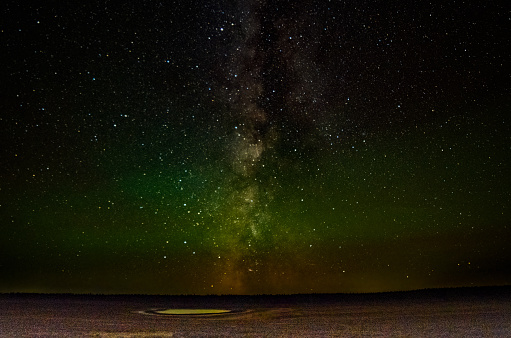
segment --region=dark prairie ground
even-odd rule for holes
[[[446,289],[409,292],[357,295],[244,296],[104,296],[9,294],[0,295],[0,337],[88,336],[109,337],[151,337],[226,336],[277,336],[302,337],[325,336],[452,336],[462,337],[511,336],[511,287]],[[233,313],[211,316],[166,316],[150,314],[151,310],[169,308],[199,308],[232,309]]]

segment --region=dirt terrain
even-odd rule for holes
[[[0,337],[92,336],[103,337],[143,337],[274,336],[284,337],[315,336],[474,336],[509,336],[511,332],[511,287],[497,288],[447,289],[392,293],[357,295],[241,296],[111,296],[65,295],[9,294],[0,295]],[[207,309],[218,309],[230,311],[208,313]],[[194,311],[164,311],[169,309],[193,309]],[[186,313],[175,315],[166,313]]]

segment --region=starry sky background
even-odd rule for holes
[[[9,0],[0,11],[2,67],[0,126],[0,292],[68,292],[168,294],[227,294],[338,292],[369,292],[441,287],[511,284],[510,172],[511,138],[509,64],[510,10],[506,1],[444,1],[434,5],[424,1],[221,1],[127,2],[107,1],[77,4],[48,1],[35,6]]]

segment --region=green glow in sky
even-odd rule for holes
[[[168,294],[235,294],[337,292],[370,292],[440,287],[509,284],[510,245],[510,157],[509,82],[503,67],[509,55],[500,33],[509,20],[499,4],[479,4],[478,16],[452,3],[445,7],[402,5],[399,10],[372,5],[365,10],[305,3],[275,5],[249,1],[246,6],[215,2],[213,10],[140,6],[139,12],[98,10],[91,5],[36,9],[29,6],[8,7],[17,15],[2,15],[3,49],[6,53],[5,100],[0,119],[2,146],[0,173],[0,292],[70,292]]]

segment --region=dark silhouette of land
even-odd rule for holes
[[[322,336],[369,335],[402,336],[507,336],[511,334],[511,286],[496,287],[457,288],[366,294],[305,294],[297,295],[221,296],[165,296],[143,295],[83,295],[61,294],[0,294],[0,336],[97,336],[101,337],[194,336]],[[224,309],[230,312],[212,313],[205,311],[161,311],[168,309]]]

